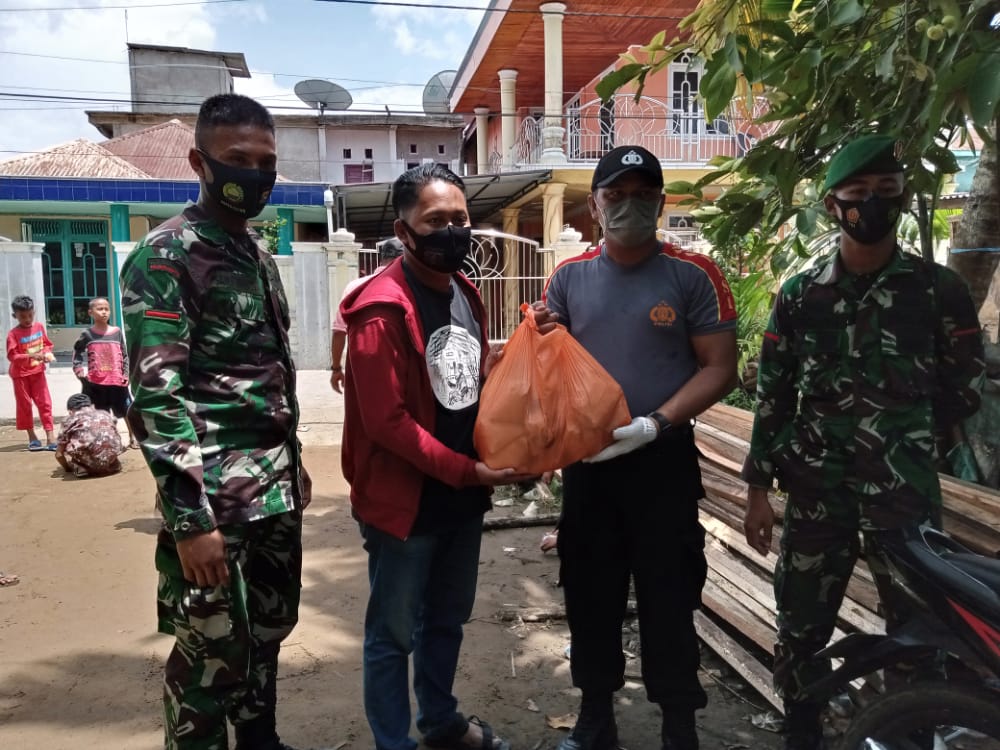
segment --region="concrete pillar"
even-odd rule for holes
[[[122,266],[125,265],[125,260],[134,249],[138,242],[116,242],[112,241],[111,246],[114,250],[115,256],[114,261],[115,279],[114,277],[115,292],[120,304],[122,291],[121,288]],[[118,311],[119,316],[121,315],[120,307]],[[119,323],[122,317],[118,317]]]
[[[297,296],[295,260],[293,255],[282,255],[272,254],[272,258],[277,268],[289,307],[290,326],[289,331],[289,344],[293,358],[298,368],[297,355],[300,340],[298,300]]]
[[[517,125],[516,116],[516,80],[518,71],[514,69],[503,69],[498,72],[501,94],[501,125],[502,163],[505,169],[513,167],[513,147],[515,142]]]
[[[330,364],[331,322],[331,311],[329,303],[329,276],[327,272],[327,251],[324,243],[292,242],[294,273],[297,347],[294,351],[297,369],[326,369]]]
[[[548,249],[557,239],[564,226],[563,219],[563,199],[566,188],[566,183],[549,182],[542,185],[543,207],[543,238],[542,245]]]
[[[566,4],[561,2],[547,2],[538,6],[543,15],[544,31],[544,57],[545,115],[542,133],[543,149],[540,159],[542,164],[566,164],[567,159],[564,149],[565,130],[562,125],[563,105],[563,38],[562,29]]]
[[[318,141],[317,145],[318,149],[318,159],[319,167],[318,180],[322,183],[329,183],[329,166],[327,162],[327,137],[325,124],[321,120],[318,124],[317,133]]]
[[[5,342],[7,334],[16,323],[11,313],[11,303],[14,297],[21,295],[31,296],[35,306],[35,320],[46,324],[47,314],[45,299],[42,257],[44,247],[43,243],[9,242],[0,242],[0,334]],[[0,374],[7,374],[9,367],[8,359],[4,355],[0,360]]]
[[[329,242],[325,244],[327,262],[329,318],[332,324],[345,287],[350,281],[359,277],[359,254],[363,244],[354,241],[355,235],[342,228],[332,234]],[[326,338],[330,339],[330,333],[328,329]],[[329,367],[329,360],[323,366]]]
[[[277,255],[288,255],[292,254],[292,243],[294,239],[294,210],[290,208],[277,208],[277,216],[279,220],[283,219],[284,223],[278,228],[278,242]]]
[[[486,107],[476,107],[474,111],[476,118],[477,162],[477,174],[486,174],[489,170],[488,132],[489,122],[489,109]]]
[[[125,204],[111,204],[110,209],[112,245],[119,242],[131,243],[131,232],[129,212],[129,206]],[[114,274],[110,280],[111,294],[111,306],[113,315],[112,322],[120,326],[123,320],[122,313],[119,280],[120,265],[115,251],[114,262],[111,267]]]
[[[553,267],[566,260],[581,254],[589,248],[589,243],[582,241],[582,234],[567,224],[547,251],[551,258],[551,263]]]
[[[524,301],[534,301],[520,299],[519,279],[521,271],[521,266],[519,254],[520,243],[513,240],[504,240],[503,273],[503,292],[502,331],[505,338],[509,337],[520,321],[520,304]],[[502,230],[505,234],[518,235],[519,231],[519,217],[520,209],[514,208],[506,208],[501,210],[502,224]]]

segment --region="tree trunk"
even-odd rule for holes
[[[1000,415],[1000,280],[1000,174],[996,141],[984,145],[968,199],[953,236],[952,249],[967,252],[951,252],[947,265],[961,275],[968,285],[984,332],[988,380],[984,390],[982,407],[979,413],[965,422],[965,429],[987,486],[1000,487],[1000,432],[996,429]],[[1000,137],[1000,119],[992,124],[992,138]]]
[[[986,143],[982,149],[978,166],[965,207],[955,230],[952,245],[953,250],[964,250],[968,252],[953,252],[949,255],[948,266],[956,271],[968,284],[987,336],[987,341],[995,346],[998,342],[998,311],[1000,307],[1000,289],[996,273],[1000,258],[1000,189],[996,143]],[[1000,121],[994,121],[992,128],[993,138],[1000,136]],[[992,248],[980,252],[975,248]]]

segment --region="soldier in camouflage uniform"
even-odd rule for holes
[[[830,665],[812,656],[829,641],[865,532],[938,519],[941,501],[935,438],[978,409],[984,374],[983,344],[977,315],[964,282],[950,270],[900,251],[893,231],[907,199],[902,167],[894,155],[894,140],[884,136],[864,136],[842,148],[828,165],[826,208],[842,227],[838,252],[782,284],[762,345],[758,382],[758,400],[750,449],[742,474],[749,486],[745,522],[746,539],[763,555],[769,551],[774,515],[766,496],[775,476],[788,498],[775,581],[778,632],[774,666],[775,686],[785,702],[788,750],[814,750],[823,746],[819,704],[802,699],[802,689],[829,672]],[[869,560],[881,591],[883,569]]]
[[[121,272],[122,299],[134,397],[128,416],[157,485],[157,503],[165,521],[157,545],[159,631],[177,637],[165,669],[165,747],[171,750],[218,750],[227,748],[227,715],[235,729],[237,750],[287,750],[275,731],[276,671],[280,644],[296,624],[301,582],[301,512],[310,500],[309,477],[301,466],[294,368],[288,342],[289,310],[275,263],[246,224],[264,208],[276,177],[274,126],[269,113],[254,100],[232,94],[208,98],[200,110],[189,160],[201,183],[200,199],[150,233],[129,256]]]

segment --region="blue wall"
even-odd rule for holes
[[[197,199],[199,184],[193,181],[139,180],[72,178],[22,177],[0,177],[0,200],[50,201],[97,201],[119,203],[181,203]],[[294,206],[323,206],[324,185],[279,182],[275,186],[269,202],[271,206],[283,205]]]

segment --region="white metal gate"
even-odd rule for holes
[[[506,341],[521,320],[520,303],[530,303],[541,299],[545,281],[552,269],[552,252],[541,252],[539,243],[522,237],[492,230],[472,229],[472,248],[461,270],[479,288],[488,316],[488,333],[490,341]],[[361,277],[372,273],[378,265],[378,254],[376,250],[362,249],[359,255],[359,269]]]
[[[545,281],[551,269],[552,253],[540,251],[539,243],[522,237],[497,231],[475,229],[472,233],[472,249],[462,270],[479,290],[487,311],[488,334],[491,341],[506,341],[521,320],[520,306],[523,301],[529,303],[541,299]]]

